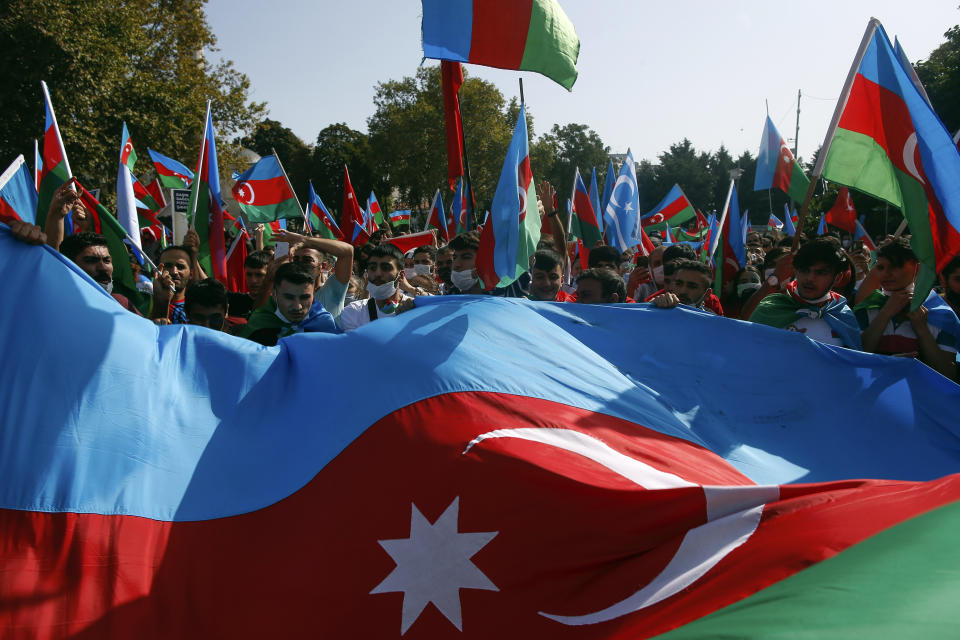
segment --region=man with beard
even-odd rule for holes
[[[150,318],[157,320],[166,320],[173,324],[187,324],[188,320],[184,308],[186,287],[194,281],[192,265],[194,261],[192,248],[182,245],[171,245],[162,250],[158,258],[158,270],[157,279],[154,286],[154,300]]]
[[[370,295],[369,299],[357,300],[344,307],[339,320],[341,328],[345,331],[352,330],[381,318],[396,316],[400,303],[411,298],[404,295],[399,287],[404,261],[404,257],[399,248],[390,243],[381,243],[370,251],[366,266],[367,283],[366,288]]]
[[[836,245],[829,240],[818,238],[803,245],[792,258],[792,265],[797,278],[784,283],[784,292],[765,296],[748,319],[752,322],[803,333],[817,342],[861,350],[861,340],[857,321],[843,296],[831,289],[845,271],[846,266],[842,256]]]
[[[712,292],[712,275],[710,267],[696,260],[680,259],[668,263],[673,267],[674,272],[663,293],[658,294],[652,301],[660,308],[673,308],[680,304],[691,306],[698,309],[716,313],[704,304]]]

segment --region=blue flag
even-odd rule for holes
[[[639,244],[640,228],[639,199],[637,177],[632,152],[628,150],[627,158],[621,168],[620,173],[612,187],[610,196],[604,211],[604,219],[606,226],[607,244],[624,251]]]

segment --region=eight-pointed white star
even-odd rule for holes
[[[499,532],[458,533],[459,497],[456,497],[434,524],[430,524],[413,503],[409,538],[378,541],[396,563],[395,569],[378,585],[372,590],[371,594],[402,591],[404,595],[402,610],[401,635],[416,621],[428,603],[432,603],[457,629],[462,631],[462,621],[459,589],[467,588],[499,591],[497,587],[469,560]]]

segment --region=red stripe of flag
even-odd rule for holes
[[[840,128],[859,133],[871,137],[883,148],[894,165],[902,172],[910,174],[904,163],[902,151],[908,139],[914,132],[913,122],[908,107],[900,96],[858,74],[855,79],[847,105],[839,123]],[[918,170],[922,171],[919,153],[917,152],[914,159]],[[878,119],[877,113],[882,114]]]
[[[473,17],[469,63],[479,64],[503,68],[517,69],[522,61],[532,13],[533,0],[489,0],[473,3]]]

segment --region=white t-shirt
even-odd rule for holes
[[[367,299],[357,300],[344,307],[338,321],[341,328],[345,331],[353,330],[370,322],[370,313],[367,305],[371,303],[371,299]],[[387,314],[377,307],[375,303],[372,303],[375,310],[377,319],[394,317],[396,315],[395,310]],[[411,298],[401,293],[400,303]]]
[[[840,338],[833,330],[827,321],[822,318],[812,317],[799,317],[787,325],[783,328],[790,331],[794,331],[802,333],[811,339],[821,343],[838,346],[845,346]]]

